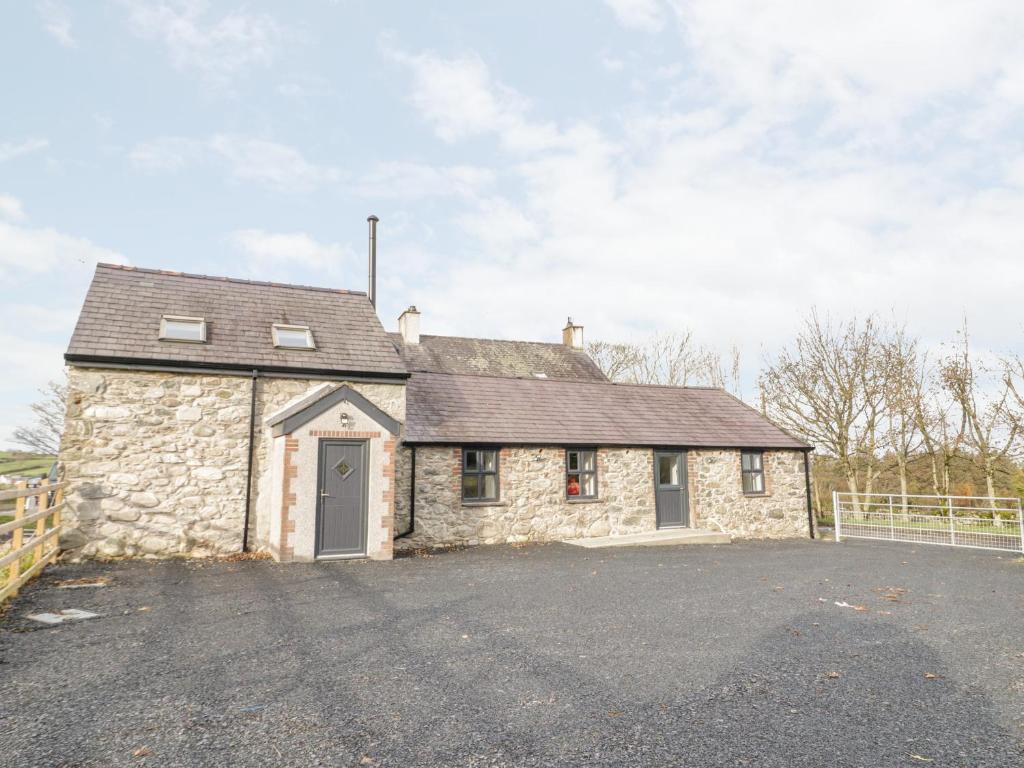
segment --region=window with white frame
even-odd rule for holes
[[[293,349],[316,349],[312,334],[308,326],[273,324],[272,329],[274,347]]]
[[[205,319],[200,317],[165,315],[161,317],[159,339],[165,341],[173,341],[199,343],[204,343],[207,339],[207,331]]]
[[[765,490],[765,482],[763,462],[763,453],[759,451],[742,451],[741,456],[742,487],[745,494],[763,494]]]

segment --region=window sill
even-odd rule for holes
[[[744,492],[743,495],[746,498],[762,498],[769,497],[773,494],[766,492],[760,492],[750,493]]]
[[[601,503],[603,499],[596,497],[591,498],[587,497],[567,497],[565,502],[572,504]]]
[[[488,500],[476,501],[468,501],[464,500],[460,503],[462,507],[502,507],[509,506],[509,502],[500,500],[486,501]]]

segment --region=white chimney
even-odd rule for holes
[[[420,313],[415,306],[411,306],[400,315],[398,320],[399,326],[399,331],[403,339],[403,343],[408,345],[419,344],[420,340]]]
[[[572,318],[568,317],[566,325],[562,332],[563,344],[572,348],[581,350],[584,348],[583,335],[583,326],[574,324]]]

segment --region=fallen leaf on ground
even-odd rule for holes
[[[911,753],[909,756],[913,759],[920,761],[927,762],[933,762],[933,758],[928,758],[917,754]]]
[[[148,756],[152,754],[152,752],[147,746],[143,746],[133,751],[132,756],[137,758],[142,757]]]
[[[109,577],[103,576],[98,577],[85,577],[74,579],[63,580],[56,582],[55,586],[62,589],[88,587],[100,587],[108,585],[110,581]]]
[[[924,678],[929,680],[934,679],[941,679],[941,676],[937,674],[928,672],[924,674]]]
[[[841,677],[841,673],[834,671],[829,672],[824,675],[828,679],[837,679]]]
[[[847,608],[851,608],[857,611],[863,612],[868,610],[867,606],[850,604],[844,601],[834,601],[834,605],[838,607]]]
[[[610,710],[609,712],[608,710],[608,716],[611,717],[618,717],[622,716],[623,712],[621,711],[614,710]]]

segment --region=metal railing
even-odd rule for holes
[[[1019,552],[1024,552],[1024,514],[1020,497],[997,497],[913,495],[875,493],[870,494],[835,491],[833,497],[836,542],[846,538],[870,539]]]
[[[58,538],[61,527],[61,520],[63,483],[50,484],[44,479],[40,485],[28,489],[23,481],[14,490],[0,491],[0,501],[16,500],[13,520],[0,524],[0,603],[17,594],[18,590],[57,557],[59,550]],[[3,540],[10,534],[9,541]]]

